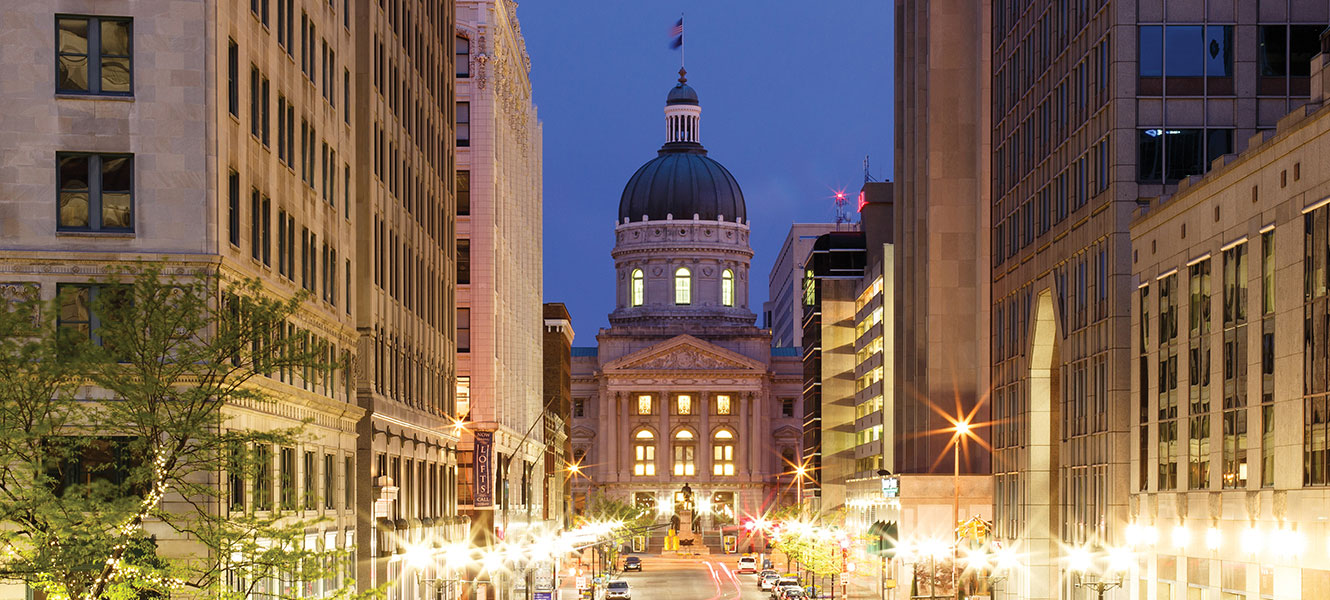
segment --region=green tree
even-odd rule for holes
[[[0,309],[0,576],[28,584],[54,598],[88,600],[164,597],[172,593],[239,599],[273,576],[308,582],[326,576],[341,562],[335,552],[301,547],[308,522],[280,512],[229,511],[228,482],[247,481],[270,472],[271,453],[251,450],[298,443],[304,436],[303,425],[262,431],[237,426],[230,417],[238,405],[261,410],[276,404],[265,374],[301,372],[308,377],[328,377],[337,366],[309,337],[281,335],[306,296],[274,299],[257,280],[225,281],[210,267],[173,275],[150,263],[77,285],[62,285],[55,301],[41,302],[32,294],[12,300]],[[349,596],[354,588],[348,576],[331,596]],[[274,597],[298,595],[301,585],[270,591]],[[169,539],[170,550],[156,547]]]

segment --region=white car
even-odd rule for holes
[[[608,583],[605,596],[607,599],[626,600],[630,600],[631,596],[630,587],[627,581],[621,580],[616,580]]]
[[[758,570],[758,566],[757,559],[752,556],[742,556],[738,562],[738,573],[756,573]]]

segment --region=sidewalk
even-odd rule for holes
[[[856,564],[856,572],[837,576],[837,584],[833,594],[836,599],[844,598],[840,581],[843,576],[846,584],[845,590],[848,595],[844,600],[879,600],[882,596],[880,587],[881,577],[879,563],[871,562],[862,565]],[[785,573],[793,569],[793,560],[789,564],[791,569],[787,569],[786,556],[778,551],[774,550],[770,553],[765,555],[771,559],[774,569],[781,573]]]

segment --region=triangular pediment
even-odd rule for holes
[[[650,370],[673,371],[766,371],[766,365],[762,362],[689,335],[681,335],[621,357],[606,364],[603,371],[643,371]]]

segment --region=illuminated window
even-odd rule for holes
[[[457,417],[465,420],[469,416],[470,392],[470,376],[458,376],[456,379],[456,409],[455,414]]]
[[[653,404],[651,395],[639,395],[637,401],[636,414],[641,415],[651,415],[653,412]]]
[[[678,415],[688,415],[692,414],[692,407],[691,396],[687,395],[678,395],[676,398],[676,410]]]
[[[686,267],[681,267],[675,271],[675,305],[687,305],[691,303],[691,272]]]
[[[696,447],[694,435],[690,430],[685,429],[675,433],[674,450],[674,458],[673,475],[678,476],[692,476],[696,475],[695,456]]]
[[[734,277],[732,269],[725,269],[722,274],[721,299],[723,306],[734,306]]]
[[[632,272],[631,279],[631,306],[641,306],[644,302],[644,276],[642,270],[636,269]]]
[[[727,429],[720,429],[713,435],[713,459],[712,463],[714,476],[731,476],[735,475],[734,450],[734,433]]]
[[[728,395],[716,395],[716,409],[715,414],[720,415],[731,415],[731,397]]]
[[[803,297],[804,305],[809,306],[813,306],[816,302],[816,285],[813,270],[806,270],[803,283]]]
[[[654,435],[651,431],[643,429],[634,434],[634,476],[652,476],[656,475],[655,462],[655,448]]]

